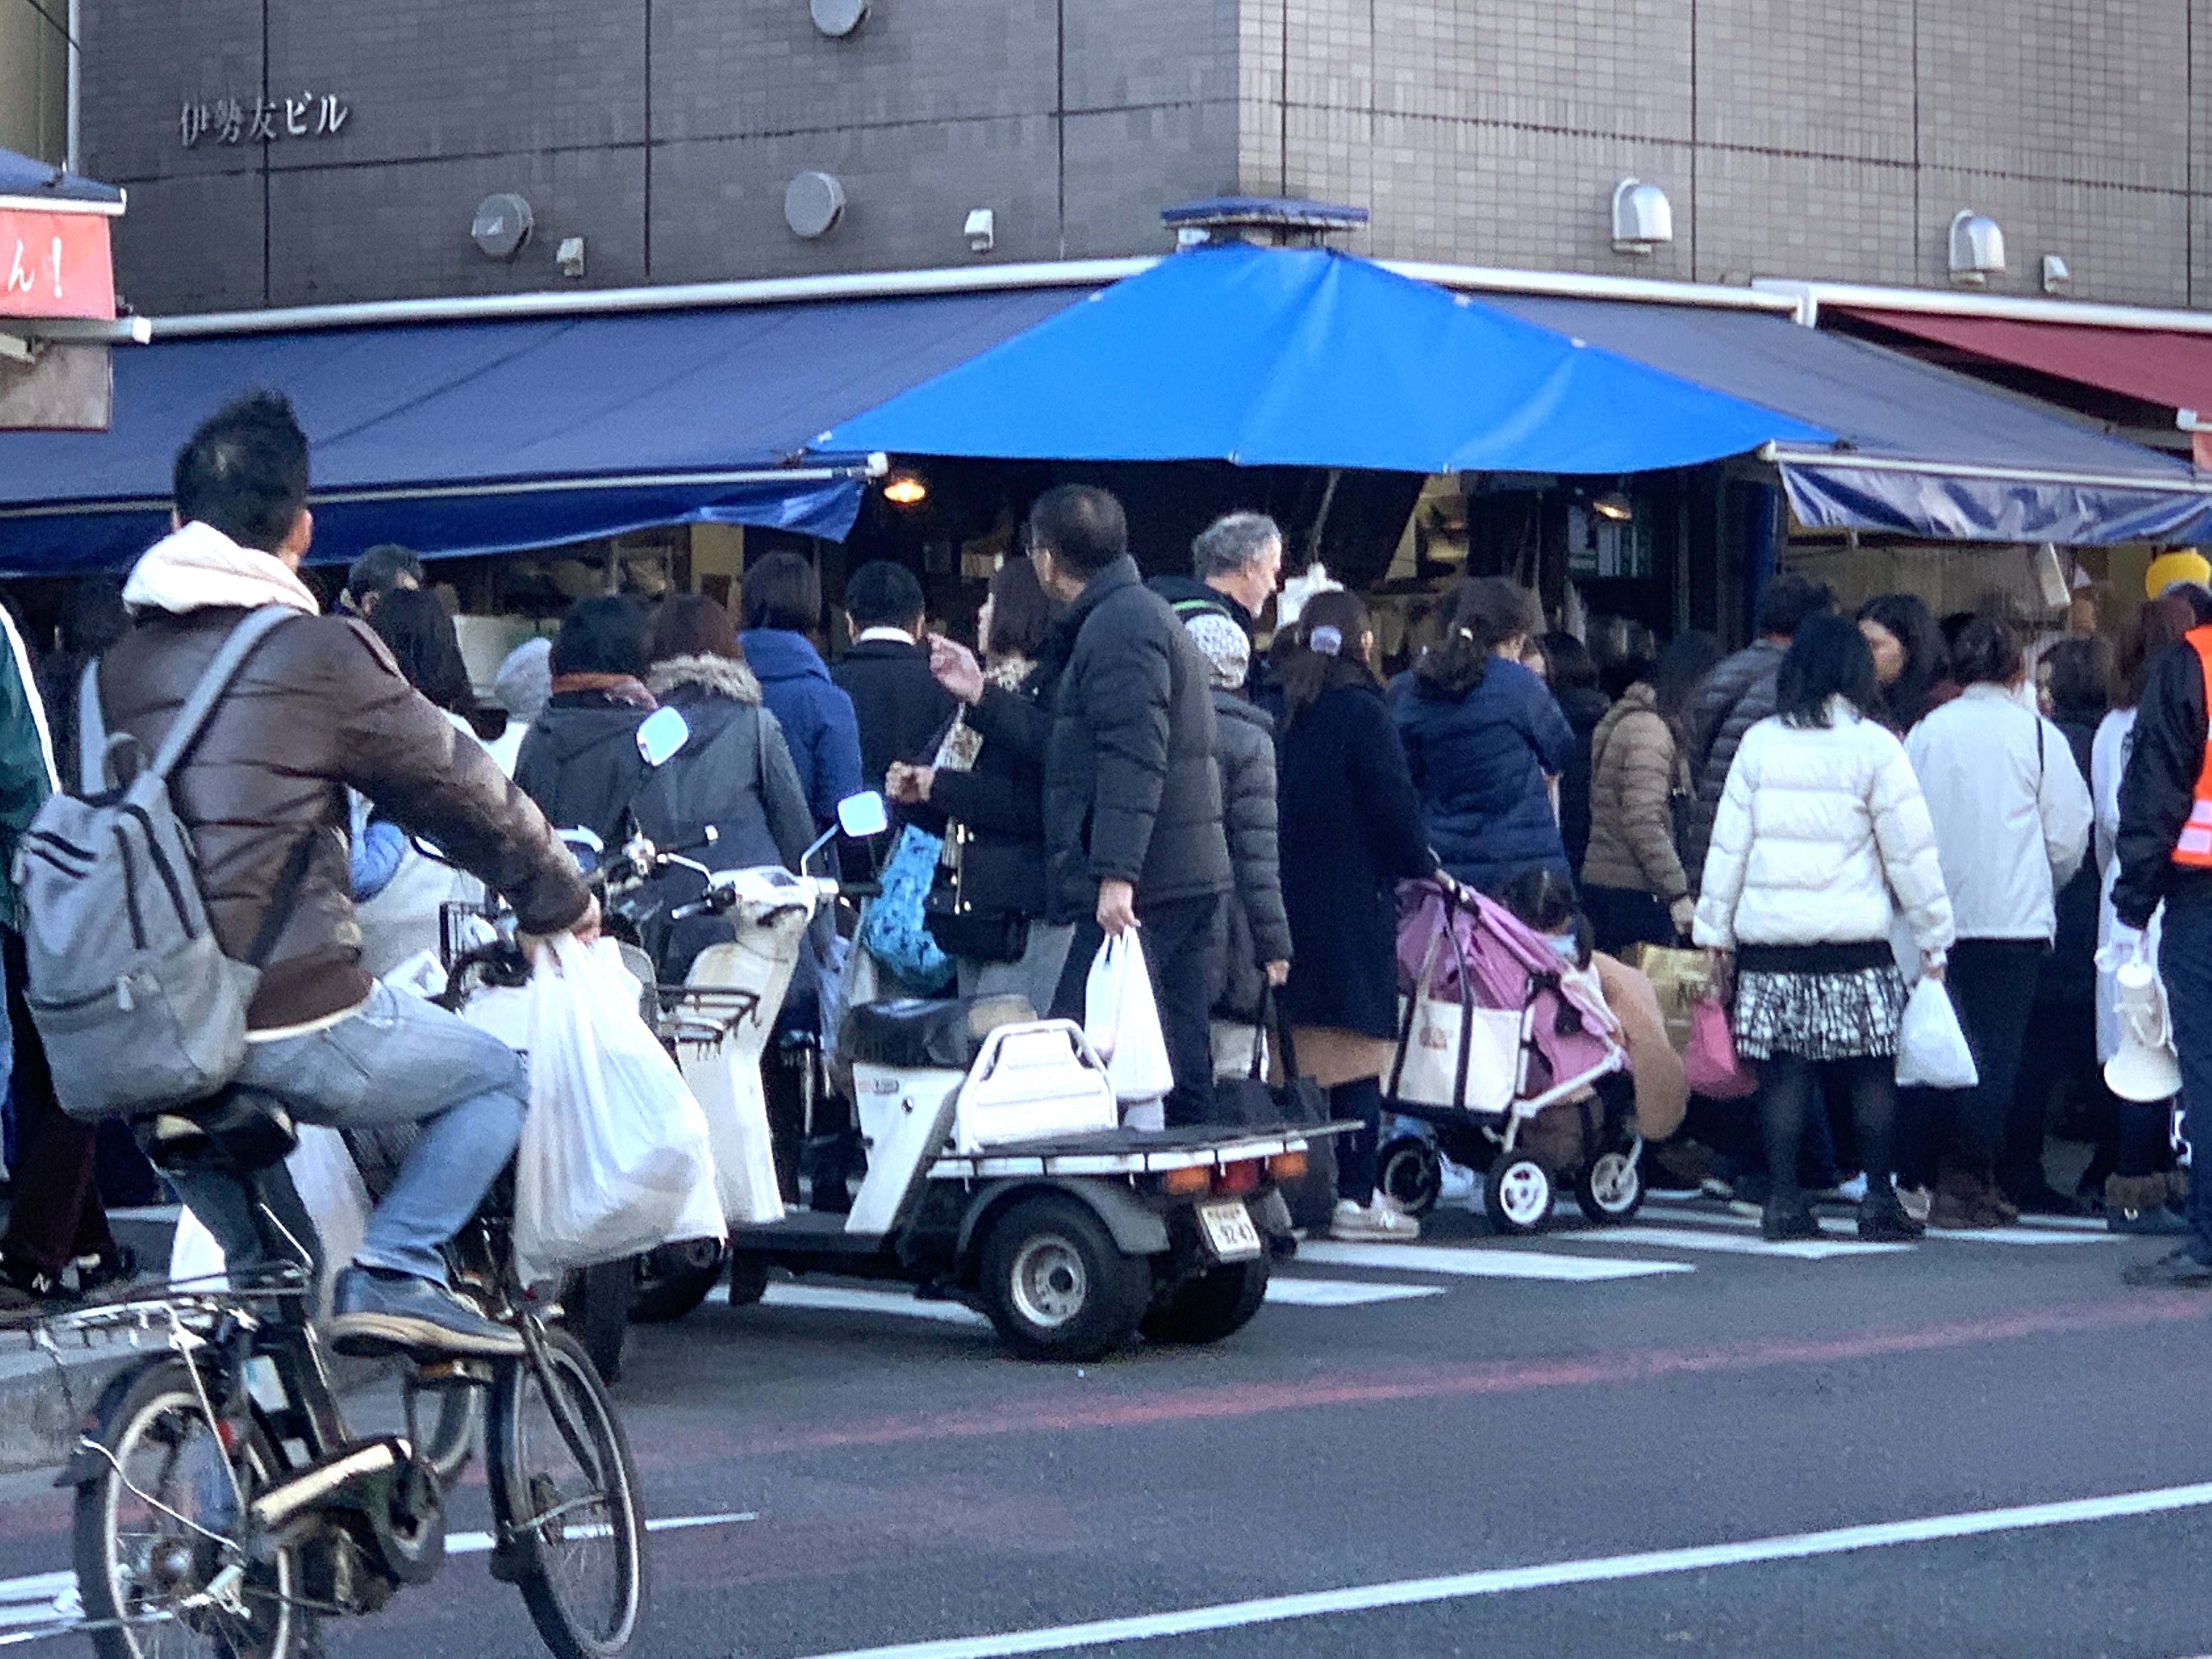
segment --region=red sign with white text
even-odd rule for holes
[[[11,319],[113,319],[115,304],[108,219],[99,213],[0,208],[0,323]]]

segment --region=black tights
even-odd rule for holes
[[[1330,1115],[1334,1120],[1358,1119],[1364,1126],[1357,1133],[1340,1137],[1335,1142],[1339,1196],[1364,1206],[1370,1202],[1376,1186],[1379,1133],[1382,1114],[1382,1095],[1379,1078],[1370,1078],[1336,1085],[1328,1091]]]
[[[1894,1060],[1887,1056],[1816,1061],[1795,1054],[1778,1054],[1761,1063],[1760,1117],[1771,1194],[1776,1200],[1793,1204],[1799,1197],[1799,1154],[1808,1110],[1822,1109],[1820,1083],[1833,1079],[1849,1097],[1859,1164],[1872,1187],[1887,1188],[1893,1157],[1895,1112]]]

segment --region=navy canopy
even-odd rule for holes
[[[2212,538],[2212,482],[2182,461],[2078,424],[2052,411],[1965,377],[1856,339],[1820,332],[1771,313],[1666,304],[1500,295],[1497,303],[1532,322],[1571,332],[1644,362],[1829,428],[1834,443],[1779,440],[1773,449],[1796,515],[1806,525],[1882,530],[1948,540],[2104,545],[2130,542],[2192,542]]]
[[[125,198],[121,189],[77,175],[14,151],[0,148],[0,197],[18,202],[74,204],[119,208]]]
[[[1114,461],[1215,459],[1246,465],[1306,465],[1443,473],[1470,469],[1608,474],[1680,465],[1741,453],[1774,439],[1822,444],[1832,435],[1816,423],[1782,415],[1343,253],[1224,244],[1176,255],[817,438],[823,450]]]
[[[40,433],[0,437],[0,574],[51,574],[125,566],[167,527],[173,456],[198,422],[245,388],[270,386],[290,396],[312,441],[317,557],[348,557],[380,541],[400,541],[428,555],[477,554],[539,547],[686,520],[755,523],[840,538],[850,527],[861,495],[857,454],[799,463],[811,435],[1066,307],[1087,289],[1052,289],[507,320],[316,329],[166,340],[114,351],[114,423],[107,433]]]

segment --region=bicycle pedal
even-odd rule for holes
[[[448,1358],[435,1362],[420,1363],[413,1378],[416,1388],[427,1391],[489,1385],[492,1380],[492,1368],[489,1361],[467,1358]]]

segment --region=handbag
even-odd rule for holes
[[[1440,997],[1433,992],[1433,973],[1443,943],[1449,938],[1456,955],[1461,948],[1455,930],[1447,925],[1432,936],[1410,996],[1401,997],[1401,1027],[1396,1049],[1383,1087],[1386,1098],[1410,1103],[1492,1114],[1506,1111],[1521,1086],[1523,1060],[1522,1012],[1478,1006],[1474,997],[1474,978],[1461,954],[1457,997]]]
[[[924,900],[924,922],[929,933],[946,956],[986,963],[1005,963],[1019,961],[1027,951],[1030,918],[1016,911],[979,911],[967,897],[965,884],[966,855],[975,837],[967,824],[951,821],[933,884]]]
[[[1757,1073],[1741,1059],[1735,1046],[1727,1013],[1717,998],[1708,995],[1696,1003],[1691,1011],[1690,1034],[1683,1059],[1686,1079],[1692,1093],[1719,1101],[1750,1097],[1758,1088]]]
[[[1711,996],[1714,960],[1711,951],[1638,944],[1622,953],[1622,961],[1641,971],[1651,982],[1659,1004],[1669,1042],[1678,1054],[1686,1052],[1690,1040],[1692,1012],[1699,1002]]]
[[[941,839],[911,823],[905,825],[881,876],[878,894],[870,905],[860,940],[867,951],[920,995],[942,989],[953,978],[953,963],[924,925],[924,902],[934,879],[942,846]]]
[[[1277,1085],[1265,1077],[1273,988],[1264,983],[1254,1024],[1255,1034],[1249,1068],[1245,1074],[1219,1077],[1215,1080],[1216,1121],[1225,1125],[1259,1128],[1322,1124],[1328,1120],[1327,1097],[1315,1079],[1297,1076],[1289,1060],[1287,1031],[1279,1034],[1285,1054],[1285,1082]]]

